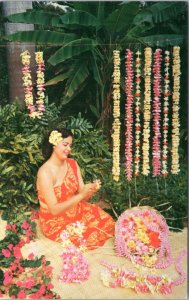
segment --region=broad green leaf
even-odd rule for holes
[[[61,21],[60,20],[60,15],[52,13],[53,12],[37,11],[29,10],[26,12],[20,13],[11,15],[7,17],[8,20],[15,23],[26,23],[40,25],[52,26],[57,27],[61,27],[62,25]]]
[[[157,46],[164,47],[168,45],[168,44],[174,46],[175,44],[175,46],[183,43],[184,39],[184,37],[183,35],[169,34],[163,34],[159,35],[156,35],[141,37],[140,36],[139,41],[145,44],[149,44],[149,46]]]
[[[102,81],[100,75],[99,69],[97,65],[96,58],[96,57],[93,51],[92,50],[91,63],[92,61],[91,66],[94,78],[99,85],[102,85]]]
[[[52,31],[46,30],[37,30],[33,31],[22,31],[9,35],[5,36],[5,39],[12,41],[33,42],[35,43],[42,44],[62,45],[71,41],[76,38],[76,35],[74,34],[69,34],[61,32]]]
[[[68,83],[67,82],[68,87],[65,94],[66,94],[66,97],[71,97],[80,86],[85,80],[88,77],[89,73],[87,66],[88,65],[84,65],[82,62],[78,61],[80,62],[76,64],[75,67],[72,72],[73,76]]]
[[[75,11],[73,12],[67,13],[60,17],[62,24],[74,24],[84,26],[95,26],[97,25],[97,21],[96,17],[87,12],[83,11]]]
[[[58,83],[59,82],[63,81],[69,77],[69,74],[67,73],[63,74],[61,74],[53,78],[44,84],[47,86],[53,85]]]
[[[113,32],[118,32],[122,30],[130,27],[134,17],[135,17],[139,10],[139,7],[138,2],[128,2],[130,3],[125,3],[119,6],[119,8],[118,8],[109,15],[104,24],[107,30]]]
[[[94,49],[97,45],[97,42],[94,40],[87,38],[81,38],[83,39],[78,39],[66,44],[66,45],[61,48],[53,55],[49,58],[48,62],[52,64],[52,65],[56,65],[61,62],[65,61],[67,59],[71,58],[89,50],[90,50]]]
[[[182,1],[172,2],[166,2],[162,1],[152,5],[141,11],[141,13],[137,14],[133,21],[134,25],[143,25],[147,26],[147,29],[151,28],[155,26],[155,24],[165,22],[170,19],[174,19],[175,18],[181,13],[185,11],[186,11],[186,2]]]

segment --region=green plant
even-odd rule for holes
[[[102,188],[101,187],[99,198],[101,198],[108,202],[112,208],[111,214],[118,217],[123,211],[130,207],[133,207],[139,205],[148,205],[157,209],[163,214],[167,221],[169,226],[175,228],[183,228],[184,222],[187,218],[187,169],[186,164],[181,163],[181,172],[177,175],[173,175],[169,174],[166,178],[162,177],[154,178],[150,176],[146,177],[142,175],[138,177],[134,178],[129,182],[126,180],[123,167],[121,167],[121,172],[120,181],[118,182],[113,181],[111,173],[104,177]]]
[[[57,127],[67,127],[71,129],[75,137],[75,147],[71,156],[77,160],[81,167],[84,180],[91,180],[95,178],[102,178],[107,168],[107,162],[110,158],[110,154],[104,137],[99,130],[93,130],[91,124],[79,114],[76,118],[72,116],[66,119],[61,118],[59,112],[54,104],[47,105],[45,113],[41,119],[31,119],[26,112],[26,107],[16,104],[0,107],[0,129],[1,133],[0,142],[0,170],[1,174],[0,191],[0,209],[12,209],[21,205],[32,206],[30,205],[38,206],[38,201],[36,191],[36,177],[38,169],[44,161],[41,151],[41,145],[45,134],[51,129]]]

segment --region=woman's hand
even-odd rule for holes
[[[95,180],[94,182],[85,184],[81,192],[82,195],[84,200],[88,199],[89,198],[100,189],[101,185],[101,184],[100,180]]]

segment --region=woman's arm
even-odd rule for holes
[[[81,190],[75,195],[69,198],[65,201],[62,203],[58,203],[57,200],[54,190],[53,181],[53,179],[52,175],[48,169],[49,168],[43,168],[39,170],[37,178],[37,186],[43,198],[45,198],[46,203],[48,208],[52,215],[56,216],[61,214],[74,205],[75,205],[85,198],[87,195],[91,193],[94,188],[94,184],[90,183],[85,185],[83,183],[83,189],[81,184]]]

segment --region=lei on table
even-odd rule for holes
[[[24,66],[22,68],[24,92],[25,94],[25,101],[27,108],[29,111],[29,116],[32,118],[41,118],[45,109],[44,106],[45,95],[44,92],[45,89],[44,84],[44,69],[45,67],[43,57],[43,52],[35,52],[35,59],[37,66],[37,96],[36,105],[34,105],[33,91],[33,87],[31,74],[30,63],[31,56],[29,51],[27,50],[20,54],[21,58],[21,61]]]
[[[141,53],[142,52],[138,51],[136,53],[137,57],[136,58],[136,76],[135,74],[136,79],[136,83],[135,100],[135,154],[134,159],[135,167],[134,172],[135,176],[138,176],[139,175],[139,171],[140,153],[140,146],[141,142],[140,140],[141,132],[140,113],[140,109],[141,102],[140,104],[141,96],[141,90],[140,86],[141,82],[141,61],[140,57]]]
[[[87,261],[82,252],[85,252],[87,249],[86,245],[86,241],[83,237],[83,233],[85,228],[85,225],[81,222],[77,221],[74,223],[70,224],[66,226],[66,229],[61,232],[60,236],[62,240],[62,245],[64,249],[61,255],[61,257],[63,261],[63,267],[60,273],[59,279],[64,282],[67,283],[80,283],[88,278],[90,274],[88,261]],[[74,237],[78,239],[79,243],[79,247],[76,247],[71,241]]]
[[[182,259],[187,253],[185,249],[177,256],[175,265],[176,269],[179,274],[178,278],[173,280],[166,275],[155,275],[156,269],[168,267],[173,261],[170,243],[168,237],[169,229],[162,215],[154,209],[150,207],[135,207],[125,211],[117,220],[115,229],[115,247],[118,256],[125,256],[130,259],[134,266],[140,270],[140,273],[128,270],[124,267],[120,267],[112,265],[104,261],[100,262],[108,269],[101,272],[101,278],[104,285],[110,287],[121,287],[134,289],[136,292],[149,293],[159,292],[164,294],[172,292],[172,288],[175,286],[183,283],[186,276],[181,267]]]
[[[173,106],[172,111],[173,109],[172,120],[172,148],[171,153],[172,151],[172,156],[171,173],[174,174],[178,174],[180,170],[179,159],[179,142],[180,142],[179,138],[180,132],[179,127],[180,129],[179,110],[180,90],[180,73],[181,75],[180,66],[180,47],[173,47],[173,92],[172,96]]]
[[[132,92],[133,84],[133,54],[131,50],[130,49],[126,49],[126,54],[125,69],[126,73],[125,82],[125,92],[126,96],[125,111],[125,121],[126,127],[125,138],[126,136],[125,145],[125,166],[126,178],[130,181],[132,177],[132,164],[133,156],[132,158],[133,137],[132,133],[133,121],[133,96]]]
[[[7,223],[5,233],[7,234],[0,244],[0,264],[1,268],[0,273],[0,297],[8,297],[12,299],[27,299],[25,298],[33,299],[60,299],[60,296],[53,292],[52,290],[54,286],[51,282],[52,276],[52,268],[49,261],[47,261],[44,255],[38,258],[31,252],[26,259],[22,254],[22,247],[26,244],[35,239],[36,233],[36,224],[34,221],[37,217],[35,213],[28,217],[21,218],[15,223]]]
[[[150,146],[149,142],[150,138],[150,127],[151,107],[151,74],[152,54],[152,50],[150,47],[146,48],[145,49],[145,56],[144,77],[145,82],[144,101],[144,113],[143,118],[144,116],[143,135],[143,143],[142,147],[143,161],[142,171],[143,175],[147,175],[150,173],[149,156]]]
[[[170,86],[169,87],[170,80],[169,74],[170,64],[170,53],[169,51],[165,51],[165,55],[164,62],[165,66],[164,73],[164,93],[163,112],[163,129],[162,127],[163,134],[163,138],[162,157],[162,171],[161,171],[163,176],[167,176],[168,174],[167,162],[168,158],[168,134],[169,120],[168,116],[169,110],[169,106]]]
[[[161,69],[162,53],[161,55],[162,50],[160,49],[156,49],[154,54],[153,75],[154,73],[153,90],[154,94],[153,105],[153,128],[154,134],[152,144],[152,158],[153,172],[153,176],[157,176],[161,174],[161,158],[160,139],[161,135],[160,126],[160,122],[161,116],[160,118],[161,106],[160,98],[161,96]]]
[[[113,178],[116,182],[117,181],[119,180],[120,172],[120,118],[120,68],[120,51],[114,49],[113,54],[114,69],[113,76],[113,118],[114,116],[113,125],[113,131],[112,135],[113,141],[113,165],[112,170]]]

